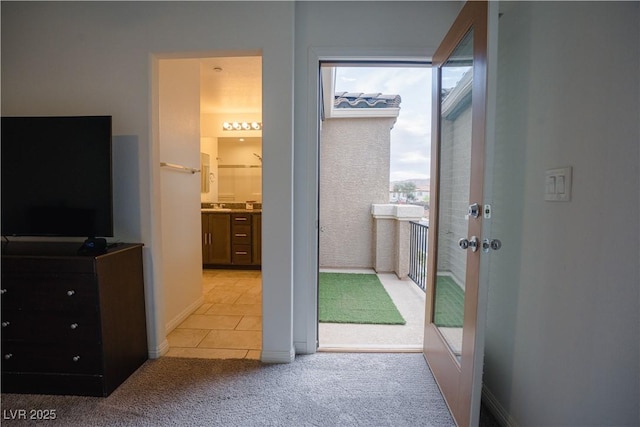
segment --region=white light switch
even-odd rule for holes
[[[546,170],[545,175],[545,200],[550,201],[570,201],[571,185],[572,171],[572,167],[566,167],[560,168]]]
[[[547,176],[546,179],[546,189],[545,194],[555,194],[556,192],[556,177],[554,176]]]
[[[558,175],[556,179],[557,179],[556,186],[556,193],[559,194],[564,194],[565,192],[565,176],[563,175]]]

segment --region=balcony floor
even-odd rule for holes
[[[383,352],[422,352],[424,328],[425,294],[410,278],[400,280],[394,273],[377,274],[381,282],[406,321],[406,325],[374,325],[352,324],[319,323],[319,351]],[[376,274],[372,269],[329,269],[321,268],[320,272],[359,273]]]

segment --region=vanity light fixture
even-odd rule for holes
[[[223,130],[227,131],[238,130],[262,130],[262,123],[258,122],[224,122],[222,126]]]

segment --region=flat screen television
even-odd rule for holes
[[[74,117],[1,117],[1,236],[50,236],[95,238],[113,236],[112,183],[112,116],[78,116]]]

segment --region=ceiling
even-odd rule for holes
[[[201,113],[205,114],[228,113],[261,113],[262,109],[262,58],[258,56],[247,56],[243,57],[227,57],[205,58],[200,59],[201,75]]]

